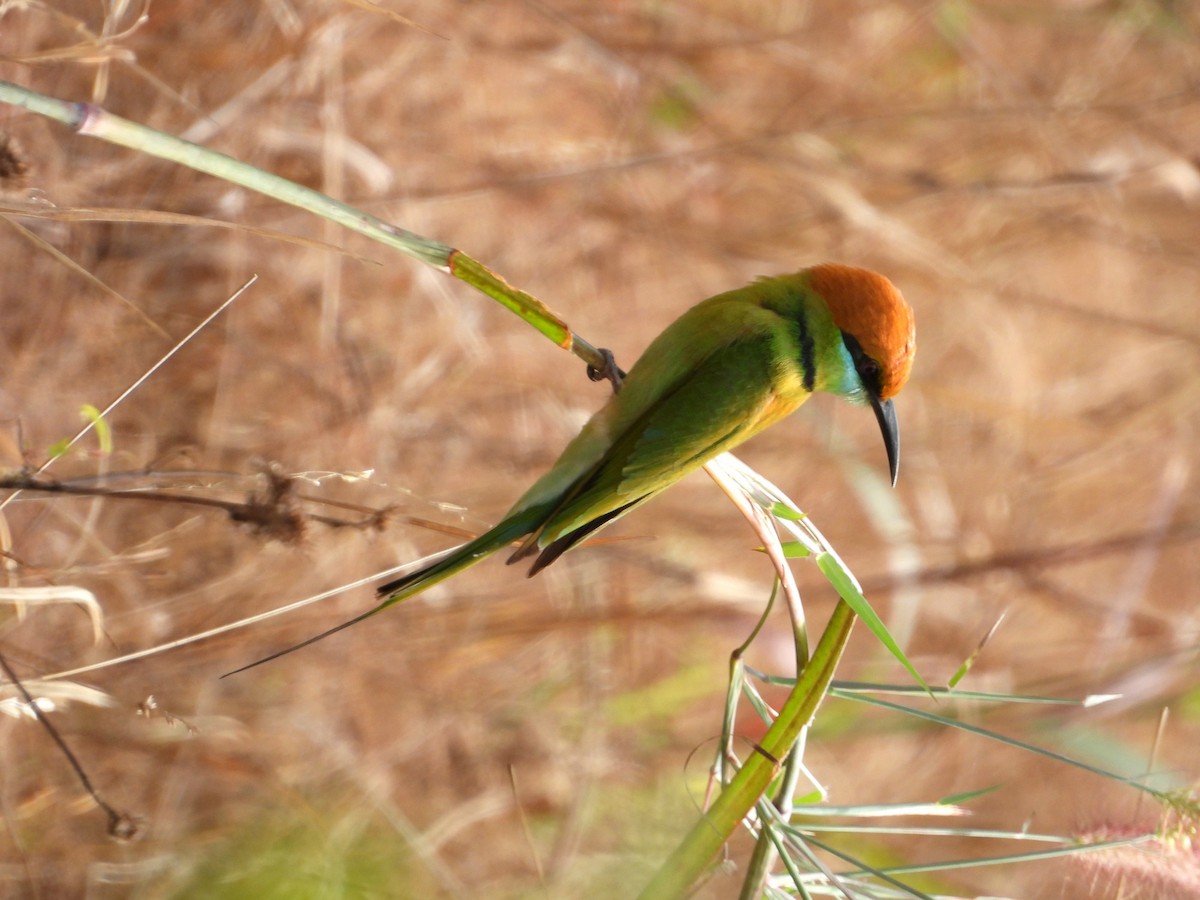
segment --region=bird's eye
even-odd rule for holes
[[[866,354],[857,340],[851,335],[843,333],[843,341],[852,358],[855,369],[864,386],[869,392],[878,393],[882,374],[881,366],[876,361]]]

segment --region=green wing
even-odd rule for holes
[[[770,334],[760,332],[724,345],[660,394],[659,401],[631,421],[616,435],[601,459],[574,483],[547,518],[545,524],[510,561],[526,557],[543,548],[547,551],[537,562],[535,572],[586,536],[634,508],[720,453],[755,433],[764,411],[772,401],[775,375]]]
[[[558,508],[601,464],[622,435],[639,427],[639,420],[659,407],[663,400],[730,343],[759,334],[769,334],[778,321],[778,316],[757,305],[749,287],[711,298],[695,306],[674,322],[653,341],[630,371],[619,394],[611,397],[566,447],[553,466],[519,498],[509,512],[510,516],[532,507]]]

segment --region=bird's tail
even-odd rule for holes
[[[380,586],[377,590],[377,595],[384,600],[370,614],[409,598],[466,569],[500,549],[533,531],[540,518],[526,511],[511,516],[475,539],[449,551],[432,563],[416,571]]]
[[[470,567],[484,558],[532,531],[540,521],[541,509],[523,510],[507,518],[496,526],[468,543],[448,551],[435,561],[421,569],[386,584],[377,589],[377,595],[384,598],[377,606],[353,618],[294,645],[281,650],[227,673],[223,677],[235,674],[273,660],[305,647],[358,623],[397,603],[401,602]]]

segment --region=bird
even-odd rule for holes
[[[795,411],[814,393],[825,392],[873,409],[883,437],[892,485],[898,476],[899,436],[893,398],[909,379],[916,348],[913,310],[889,279],[871,270],[839,263],[823,263],[786,275],[759,278],[746,286],[710,297],[687,310],[653,340],[604,405],[587,422],[546,473],[521,496],[497,525],[469,542],[446,551],[424,567],[378,587],[376,607],[307,640],[234,671],[241,671],[300,649],[413,596],[515,543],[508,564],[531,559],[530,578],[588,537],[642,505],[691,472]]]

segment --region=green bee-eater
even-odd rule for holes
[[[790,275],[768,278],[703,301],[677,319],[652,342],[613,395],[567,446],[553,466],[521,497],[498,525],[424,568],[379,587],[380,604],[368,612],[259,663],[305,646],[422,591],[520,540],[508,563],[532,557],[531,576],[588,536],[634,509],[694,470],[797,409],[817,390],[835,394],[857,404],[871,404],[881,428],[893,483],[897,475],[899,443],[892,398],[906,382],[914,359],[915,333],[912,310],[888,279],[865,269],[825,263]]]

